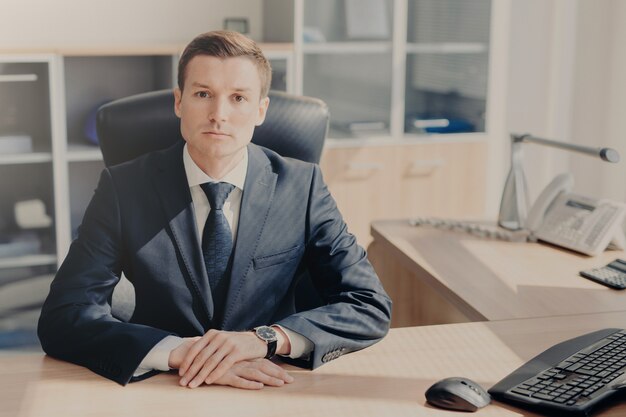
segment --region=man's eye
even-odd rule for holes
[[[246,100],[244,96],[238,95],[236,96],[235,97],[235,101],[238,102],[244,102]]]
[[[196,96],[200,98],[207,98],[209,97],[209,93],[208,93],[204,91],[201,91],[196,93]]]

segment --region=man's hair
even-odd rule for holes
[[[261,82],[261,98],[266,97],[270,88],[272,71],[269,63],[259,46],[251,39],[237,32],[231,31],[212,31],[199,35],[189,43],[181,55],[178,66],[178,87],[183,91],[186,75],[186,70],[189,63],[195,56],[202,55],[211,56],[220,58],[241,57],[247,57],[252,60],[257,68]]]

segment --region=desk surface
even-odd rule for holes
[[[179,387],[176,375],[162,374],[141,382],[122,387],[83,368],[38,354],[0,354],[0,416],[23,417],[92,416],[132,416],[169,417],[177,415],[192,416],[353,416],[437,416],[468,415],[435,409],[425,403],[424,391],[432,384],[445,377],[454,376],[468,377],[488,388],[526,361],[555,343],[603,327],[620,327],[626,320],[625,312],[581,316],[443,325],[395,329],[380,343],[368,349],[348,355],[312,371],[290,369],[295,378],[295,383],[279,388],[267,388],[253,392],[224,387],[204,386],[193,390]],[[476,416],[529,416],[533,414],[496,402],[478,412]],[[604,411],[603,416],[626,415],[625,404]]]
[[[455,307],[471,321],[511,319],[618,311],[626,310],[626,291],[616,291],[579,276],[578,271],[603,265],[619,257],[626,258],[626,253],[622,251],[607,251],[596,257],[591,257],[542,243],[516,243],[492,240],[473,236],[460,232],[444,231],[428,227],[412,227],[405,221],[380,221],[372,223],[373,247],[378,253],[377,258],[382,256],[400,264]]]

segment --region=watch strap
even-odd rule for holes
[[[277,347],[277,340],[273,340],[275,341],[269,341],[267,344],[267,352],[265,358],[266,359],[271,359],[275,356]]]

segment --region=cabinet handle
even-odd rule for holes
[[[442,159],[435,159],[433,160],[415,160],[407,167],[405,175],[408,177],[422,177],[431,175],[434,171],[444,166],[446,162]]]
[[[410,170],[429,168],[434,169],[441,167],[445,165],[445,161],[442,159],[435,159],[433,160],[415,160],[411,163],[410,168]]]
[[[370,162],[351,162],[347,164],[347,169],[353,171],[375,171],[380,170],[384,168],[384,164],[380,163]]]

